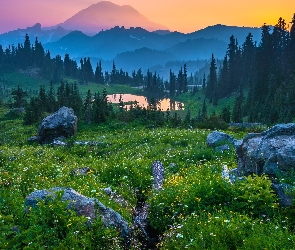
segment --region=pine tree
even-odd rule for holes
[[[28,34],[26,34],[25,37],[24,45],[23,50],[23,68],[25,69],[30,66],[32,65],[32,60],[31,45],[30,40]]]
[[[228,124],[230,121],[230,115],[231,117],[230,112],[230,108],[228,107],[224,107],[222,111],[221,117],[223,121],[227,122]]]
[[[26,104],[27,91],[25,91],[18,85],[17,89],[13,89],[11,93],[12,97],[14,100],[13,106],[17,108],[24,107]]]
[[[56,102],[55,93],[52,81],[51,80],[50,84],[48,96],[48,101],[46,109],[47,112],[52,113],[56,110]]]
[[[184,64],[183,77],[183,91],[184,93],[188,91],[188,87],[187,72],[187,68],[186,64]]]
[[[90,90],[88,90],[86,98],[84,102],[84,114],[85,114],[84,118],[86,122],[90,123],[92,118],[92,95]]]
[[[102,70],[101,61],[102,60],[100,60],[96,67],[95,74],[95,82],[99,83],[100,84],[104,84],[104,78]]]
[[[43,66],[45,52],[43,47],[41,43],[42,42],[38,42],[38,38],[36,37],[34,49],[34,62],[36,67],[42,68]]]
[[[238,95],[236,97],[234,103],[232,114],[232,118],[233,122],[241,123],[243,120],[242,121],[243,115],[243,102],[244,100],[243,95],[243,91],[241,87],[240,86],[240,91]]]
[[[72,65],[70,57],[68,53],[66,53],[64,59],[64,72],[65,76],[69,77],[72,76],[72,71],[71,73],[72,69],[71,71],[72,68]]]
[[[206,98],[205,100],[204,98],[203,103],[201,114],[201,120],[203,120],[207,118],[207,111]]]
[[[48,107],[48,97],[46,93],[45,88],[42,84],[39,89],[38,99],[39,99],[41,113],[44,113],[46,110],[47,105]]]
[[[209,98],[209,102],[212,103],[214,98],[214,103],[212,104],[216,105],[217,103],[217,76],[215,59],[213,54],[212,54],[210,67],[210,71],[208,79],[207,87],[206,92],[206,97]]]

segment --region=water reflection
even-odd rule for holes
[[[170,110],[183,110],[184,108],[184,104],[180,102],[170,100],[170,98],[165,98],[158,100],[153,100],[155,99],[148,100],[147,97],[130,94],[114,94],[106,96],[108,97],[108,101],[114,103],[120,103],[120,97],[126,106],[123,107],[129,109],[132,104],[134,104],[133,105],[137,103],[139,106],[147,108],[156,105],[156,109],[159,109],[163,111]]]

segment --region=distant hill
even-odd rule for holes
[[[70,33],[71,31],[65,29],[59,26],[56,27],[51,29],[45,30],[43,30],[40,23],[38,23],[31,27],[27,27],[26,29],[19,29],[1,34],[0,35],[0,43],[4,48],[8,46],[13,44],[15,45],[20,44],[18,43],[23,44],[25,37],[26,33],[29,35],[31,42],[35,42],[36,37],[38,37],[38,41],[42,43],[43,44],[56,41],[60,39]]]
[[[102,31],[94,36],[89,36],[77,31],[70,33],[56,42],[45,44],[45,48],[50,50],[52,55],[69,53],[72,58],[90,57],[91,58],[99,58],[106,61],[114,60],[118,62],[122,68],[126,69],[132,67],[129,65],[134,65],[143,69],[150,68],[160,64],[163,66],[165,59],[181,61],[210,59],[212,52],[216,58],[223,59],[228,45],[230,36],[233,35],[238,39],[240,45],[243,43],[247,35],[251,32],[255,40],[259,42],[260,36],[260,28],[254,28],[234,27],[222,25],[216,25],[205,29],[188,34],[184,34],[179,32],[159,31],[150,32],[142,28],[126,28],[117,26],[108,30]],[[142,54],[147,52],[151,54],[147,58]],[[161,55],[162,59],[158,58]]]
[[[179,59],[176,56],[170,53],[162,51],[158,51],[153,49],[151,49],[144,47],[146,48],[141,48],[134,51],[123,52],[123,53],[117,55],[114,59],[115,63],[116,61],[117,68],[122,68],[130,72],[133,70],[138,70],[136,69],[141,68],[145,70],[151,68],[151,66],[164,65],[165,65],[166,62],[175,60]]]
[[[208,39],[213,38],[217,38],[224,41],[228,43],[231,35],[234,35],[240,46],[245,40],[246,36],[250,33],[252,33],[253,37],[253,41],[255,41],[259,42],[261,38],[261,29],[256,27],[246,27],[228,26],[220,24],[216,24],[216,25],[207,27],[189,34],[190,39],[202,38],[206,38]]]
[[[70,30],[79,30],[87,34],[95,34],[102,30],[109,29],[115,26],[123,26],[127,28],[134,27],[134,26],[143,28],[150,31],[161,30],[167,30],[168,28],[160,24],[155,23],[151,21],[132,7],[127,5],[120,6],[108,1],[102,1],[88,7],[88,8],[82,10],[64,22],[58,25],[64,28]]]
[[[207,39],[203,38],[198,38],[200,39],[189,39],[184,42],[177,43],[177,44],[166,50],[166,52],[168,52],[174,55],[175,55],[175,57],[185,61],[199,59],[209,59],[209,55],[213,53],[216,58],[224,58],[227,47],[227,43],[221,40],[214,38]]]

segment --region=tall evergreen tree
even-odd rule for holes
[[[100,60],[96,67],[95,74],[95,82],[99,83],[100,84],[104,84],[104,78],[102,69],[101,60]]]
[[[17,108],[24,107],[26,104],[27,91],[25,91],[18,85],[17,89],[13,89],[11,93],[12,97],[14,100],[13,106]]]
[[[217,79],[216,64],[215,59],[213,54],[212,54],[210,67],[210,71],[208,79],[207,87],[206,92],[206,97],[209,98],[209,102],[214,104],[215,106],[217,103]]]

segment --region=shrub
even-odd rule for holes
[[[164,190],[153,195],[150,200],[150,215],[151,213],[150,221],[152,226],[156,229],[162,232],[175,222],[176,222],[192,213],[200,213],[203,211],[212,211],[216,207],[222,206],[231,202],[234,194],[231,185],[221,178],[221,166],[206,163],[197,168],[189,171],[184,170],[182,174],[176,174],[171,176],[164,184]]]
[[[211,213],[203,212],[198,215],[194,214],[180,221],[164,233],[162,241],[159,245],[159,249],[211,249],[213,250],[218,249],[231,250],[242,249],[246,250],[257,249],[293,249],[295,241],[295,235],[290,232],[286,227],[280,225],[279,221],[273,221],[266,217],[262,217],[259,219],[252,219],[246,215],[242,215],[236,212],[218,210]]]
[[[236,182],[234,185],[235,192],[235,196],[231,206],[232,209],[236,211],[242,211],[245,213],[250,214],[254,216],[261,216],[261,214],[266,214],[270,216],[274,214],[275,210],[278,206],[277,202],[277,198],[273,191],[271,187],[271,181],[265,175],[261,176],[253,175],[255,176],[248,176],[246,180]]]

